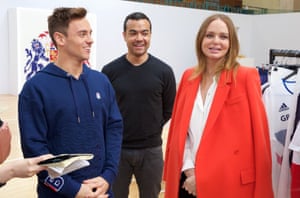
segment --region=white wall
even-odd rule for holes
[[[10,93],[8,82],[9,65],[8,42],[8,24],[7,9],[15,7],[20,7],[50,9],[61,6],[81,6],[86,7],[88,11],[97,15],[97,30],[96,41],[97,56],[96,60],[97,64],[96,69],[101,69],[103,65],[115,58],[126,52],[126,46],[122,38],[123,22],[125,16],[134,11],[142,11],[150,17],[153,26],[153,30],[151,46],[149,52],[170,64],[173,68],[178,82],[184,69],[196,63],[195,49],[195,37],[199,27],[204,18],[215,12],[210,11],[194,9],[155,5],[156,4],[137,3],[117,0],[76,0],[47,0],[42,1],[36,0],[1,0],[0,7],[0,36],[2,43],[0,50],[0,57],[2,61],[0,65],[0,93]],[[285,22],[295,20],[290,24],[298,24],[300,14],[283,15],[284,20],[281,20],[281,15],[262,15],[258,16],[234,14],[226,13],[231,16],[238,29],[241,46],[241,54],[248,57],[254,58],[256,64],[265,63],[268,59],[267,49],[271,48],[278,48],[295,49],[299,44],[300,38],[293,35],[300,35],[298,27],[290,26]],[[275,24],[270,28],[269,23]]]
[[[290,13],[288,14],[279,14],[263,15],[253,16],[253,20],[255,23],[252,33],[251,37],[255,48],[250,52],[249,56],[255,57],[255,61],[257,65],[264,63],[269,63],[269,49],[283,49],[300,50],[300,13]]]

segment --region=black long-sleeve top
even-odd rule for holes
[[[118,104],[122,115],[124,124],[123,141],[122,147],[125,148],[139,149],[158,146],[162,144],[161,134],[163,125],[170,119],[176,92],[176,84],[174,74],[171,67],[157,58],[149,54],[148,60],[141,65],[137,66],[132,65],[126,58],[126,55],[123,55],[103,67],[102,72],[106,74],[110,80],[115,90]]]

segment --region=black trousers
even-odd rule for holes
[[[179,194],[178,197],[181,198],[197,198],[191,194],[187,193],[189,192],[187,191],[183,188],[182,189],[183,184],[186,179],[186,177],[184,173],[182,172],[180,180],[179,190]]]
[[[157,147],[153,147],[142,149],[122,149],[121,154],[119,165],[118,174],[114,182],[112,187],[114,195],[114,198],[123,198],[128,197],[129,192],[129,188],[133,174],[135,176],[136,182],[138,186],[139,198],[151,198],[158,197],[161,189],[161,182],[163,166],[163,158],[162,145]]]

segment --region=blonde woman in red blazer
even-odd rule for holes
[[[269,133],[265,111],[261,96],[260,79],[256,69],[240,66],[236,61],[239,51],[239,44],[234,25],[228,15],[216,14],[207,18],[201,26],[196,39],[196,50],[198,58],[198,65],[185,71],[180,82],[174,106],[170,127],[167,145],[164,171],[165,189],[165,198],[188,198],[192,197],[205,198],[273,198],[271,174],[271,161]],[[198,109],[198,100],[202,100],[204,113]],[[206,117],[196,116],[194,115],[205,115],[206,110]],[[187,152],[193,150],[197,152]]]

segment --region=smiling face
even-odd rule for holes
[[[66,45],[67,48],[70,54],[74,54],[74,56],[80,59],[82,59],[82,61],[87,60],[89,59],[91,51],[91,47],[93,42],[93,40],[91,36],[92,32],[91,26],[86,18],[75,20],[74,20],[70,22],[68,30],[68,34],[67,41],[68,45]]]
[[[62,47],[61,48],[60,52],[64,53],[64,56],[67,56],[71,58],[69,59],[74,59],[80,62],[84,61],[89,59],[91,51],[91,47],[93,43],[93,40],[91,36],[92,32],[91,26],[86,18],[81,18],[83,19],[78,19],[72,20],[69,24],[66,34],[58,33],[59,35],[57,41],[58,45]]]
[[[151,36],[151,32],[150,25],[149,21],[145,19],[133,20],[131,20],[131,19],[127,21],[126,26],[126,30],[127,31],[123,32],[123,36],[128,48],[128,55],[136,57],[140,57],[147,56],[147,51],[150,45]]]
[[[229,31],[227,25],[222,20],[218,19],[216,19],[209,24],[206,30],[205,37],[204,35],[201,47],[203,53],[206,57],[207,59],[207,63],[215,63],[221,59],[226,55],[228,51],[230,46],[229,35]]]

